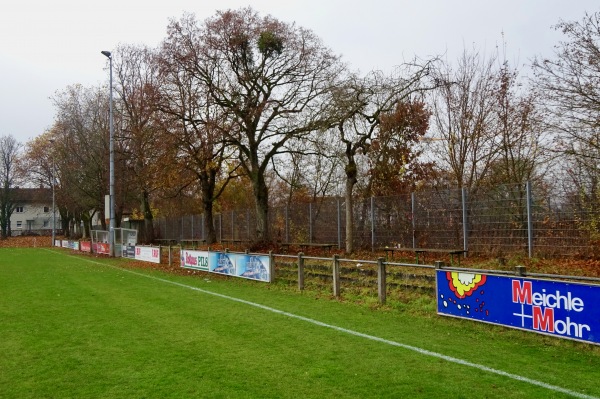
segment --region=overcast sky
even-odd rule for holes
[[[180,0],[153,1],[129,0],[78,1],[70,0],[9,1],[0,8],[0,136],[11,134],[23,143],[41,134],[53,124],[55,111],[50,98],[55,92],[64,90],[68,85],[79,83],[85,86],[100,85],[107,81],[106,59],[99,51],[113,49],[119,44],[144,44],[155,47],[165,38],[168,21],[173,18],[178,19],[186,12],[194,13],[200,21],[211,16],[218,10],[251,6],[262,14],[270,14],[283,21],[296,23],[315,32],[324,43],[354,68],[364,72],[374,69],[388,70],[406,60],[417,56],[423,58],[444,53],[451,62],[466,47],[475,46],[490,53],[504,41],[507,45],[507,58],[512,63],[526,64],[536,55],[550,56],[562,35],[550,28],[562,19],[568,21],[581,20],[585,13],[600,11],[600,2],[588,0],[509,0],[497,1],[475,0],[317,0],[290,1]]]

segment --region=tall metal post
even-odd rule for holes
[[[528,257],[531,258],[533,257],[533,229],[532,206],[532,201],[531,182],[527,180],[526,189],[527,216],[528,236]]]
[[[411,191],[411,215],[412,235],[412,244],[413,248],[416,248],[416,223],[415,219],[416,215],[416,211],[415,204],[416,204],[415,193]]]
[[[109,235],[110,256],[113,257],[115,256],[114,240],[115,236],[115,210],[114,171],[114,130],[113,107],[113,69],[111,52],[107,51],[100,52],[109,59],[109,68],[110,72],[109,89],[110,94],[109,99],[109,127],[110,131],[109,144],[110,163],[109,168],[109,202],[110,212]]]
[[[468,251],[468,227],[467,204],[467,192],[465,187],[463,187],[462,190],[462,208],[463,218],[462,216],[463,222],[463,249],[464,251]],[[467,256],[467,252],[464,252],[464,255]]]
[[[341,230],[341,207],[340,200],[338,197],[337,202],[337,231],[338,245],[338,249],[341,249],[342,245]]]
[[[312,203],[309,203],[309,238],[308,242],[311,243],[312,243],[313,232],[312,219]]]
[[[56,173],[55,169],[54,150],[54,146],[52,146],[52,173],[51,171],[52,179],[51,183],[52,185],[52,238],[51,247],[55,246],[56,227],[55,198],[55,173]],[[51,144],[54,145],[54,139],[50,139]]]
[[[285,207],[285,242],[288,243],[290,242],[289,237],[289,213],[288,204],[286,204]]]
[[[372,251],[374,251],[375,247],[375,214],[374,201],[374,197],[371,197],[370,206],[371,204],[371,241]]]

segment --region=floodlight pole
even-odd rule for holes
[[[113,84],[112,61],[111,51],[101,51],[101,53],[109,59],[110,76],[109,87],[110,96],[109,103],[109,127],[110,131],[109,148],[110,157],[109,176],[109,201],[110,215],[109,236],[110,256],[114,258],[115,254],[114,242],[115,236],[115,207],[114,178],[114,131],[113,108]]]
[[[56,225],[55,210],[55,171],[54,148],[54,138],[49,140],[52,145],[51,153],[52,163],[51,181],[52,187],[52,236],[51,247],[55,246]]]

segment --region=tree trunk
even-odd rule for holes
[[[268,212],[269,208],[268,199],[268,190],[263,174],[259,174],[253,177],[252,181],[254,194],[256,202],[256,231],[255,242],[266,242],[270,241],[270,231],[268,221]]]
[[[69,232],[69,225],[71,217],[66,216],[59,208],[59,212],[61,225],[62,232],[64,237],[68,238],[70,237]]]
[[[154,236],[153,217],[151,208],[149,202],[149,196],[147,190],[142,190],[141,204],[141,208],[143,213],[144,219],[143,227],[141,233],[140,242],[147,244],[151,244],[154,240]]]
[[[203,220],[206,243],[208,245],[216,243],[216,233],[214,225],[213,206],[213,193],[203,192],[203,208],[204,216]]]
[[[345,191],[346,213],[346,243],[345,254],[351,254],[354,250],[354,228],[353,205],[353,188],[357,181],[357,168],[353,157],[348,155],[349,160],[345,169],[346,177]]]

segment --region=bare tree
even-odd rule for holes
[[[104,196],[107,192],[108,184],[109,149],[108,134],[109,130],[108,101],[107,91],[100,88],[85,88],[79,84],[67,88],[53,97],[55,107],[57,111],[56,121],[50,132],[51,136],[55,141],[52,147],[55,163],[56,176],[59,183],[57,187],[57,201],[61,218],[62,229],[68,234],[71,222],[74,218],[82,220],[87,229],[90,225],[91,215],[96,212],[104,214]],[[116,174],[121,177],[123,171],[119,169]],[[105,219],[101,218],[102,224],[105,229]],[[116,219],[120,220],[120,213]]]
[[[340,172],[343,168],[337,133],[333,130],[329,130],[315,132],[307,137],[303,137],[299,140],[292,140],[286,145],[287,153],[273,160],[273,169],[285,187],[278,190],[279,196],[275,203],[289,205],[293,202],[299,200],[315,202],[322,201],[325,197],[340,194],[340,182],[344,180]]]
[[[116,81],[115,88],[119,96],[120,110],[122,121],[122,129],[118,132],[116,141],[120,142],[125,167],[129,173],[125,176],[120,176],[122,182],[125,177],[130,177],[131,184],[136,188],[135,202],[139,204],[141,214],[144,220],[144,227],[140,235],[141,242],[150,243],[154,240],[153,217],[151,206],[151,195],[160,188],[163,182],[160,176],[171,163],[167,162],[162,162],[169,151],[169,147],[165,140],[158,113],[159,89],[159,68],[152,50],[146,47],[138,46],[121,46],[114,52]]]
[[[237,167],[227,168],[226,161],[231,159],[233,149],[228,146],[224,138],[225,132],[229,127],[227,120],[220,107],[216,106],[208,92],[205,83],[194,74],[194,61],[185,56],[191,47],[181,47],[173,43],[165,44],[160,57],[161,73],[161,97],[159,106],[164,116],[166,131],[177,152],[173,160],[176,165],[189,172],[196,185],[187,180],[181,180],[176,192],[197,185],[200,191],[202,205],[205,236],[208,244],[216,242],[216,231],[214,226],[213,213],[214,202],[218,199],[226,187],[230,177],[234,175]],[[188,46],[197,46],[201,43],[188,43]],[[199,51],[198,47],[192,50]]]
[[[494,89],[491,94],[495,101],[494,111],[495,125],[495,145],[497,157],[488,169],[488,174],[484,179],[490,186],[504,184],[519,184],[523,186],[527,182],[540,177],[544,171],[543,166],[547,159],[543,139],[544,129],[542,124],[545,120],[544,115],[537,102],[533,92],[522,87],[518,77],[518,71],[514,69],[505,61],[498,72]]]
[[[20,153],[22,145],[11,135],[0,137],[0,229],[0,238],[6,238],[11,235],[10,226],[10,220],[15,208],[15,203],[14,192],[15,188],[19,183],[22,177],[19,171],[18,165]]]
[[[364,78],[350,76],[345,83],[334,91],[333,111],[337,120],[335,127],[343,147],[345,166],[345,194],[346,228],[346,242],[345,249],[346,253],[354,252],[354,221],[353,190],[358,181],[359,173],[357,157],[370,151],[375,136],[379,131],[382,120],[382,116],[393,111],[399,102],[407,99],[414,93],[425,90],[431,87],[425,80],[429,73],[434,60],[421,64],[414,63],[406,64],[390,75],[386,75],[381,72],[372,72]]]
[[[186,15],[179,21],[171,21],[166,47],[176,47],[187,62],[179,64],[204,83],[212,102],[220,108],[229,121],[229,127],[226,133],[226,141],[237,149],[240,164],[252,183],[257,215],[256,232],[256,241],[268,241],[270,237],[268,220],[269,192],[266,178],[266,172],[271,160],[279,154],[288,140],[308,134],[323,127],[325,114],[321,111],[326,106],[330,83],[341,68],[335,55],[310,31],[275,19],[269,16],[263,17],[250,8],[219,12],[200,26],[192,15]]]
[[[498,58],[494,55],[486,58],[475,50],[471,52],[465,50],[458,60],[455,68],[447,61],[441,64],[441,68],[436,71],[436,78],[440,84],[438,90],[433,91],[432,105],[434,134],[439,141],[432,143],[431,148],[441,169],[448,171],[448,180],[460,187],[465,187],[475,191],[492,163],[498,156],[495,146],[496,132],[496,119],[494,113],[496,100],[492,94],[495,87],[496,75],[495,66]]]
[[[584,16],[580,21],[561,21],[553,28],[563,33],[564,39],[555,46],[555,52],[553,57],[535,59],[533,63],[534,76],[532,85],[550,117],[545,128],[555,136],[551,150],[560,156],[561,171],[565,172],[572,182],[569,189],[578,202],[578,207],[589,212],[590,225],[582,226],[591,232],[593,237],[598,237],[600,230],[600,218],[597,211],[600,203],[600,110],[600,12],[595,12]]]
[[[586,15],[581,21],[569,22],[562,21],[554,27],[565,35],[566,39],[555,46],[555,54],[553,58],[535,59],[533,65],[534,75],[533,86],[538,88],[537,93],[543,99],[548,111],[555,117],[548,124],[559,137],[558,145],[555,149],[579,158],[588,158],[597,164],[600,160],[600,12]]]

